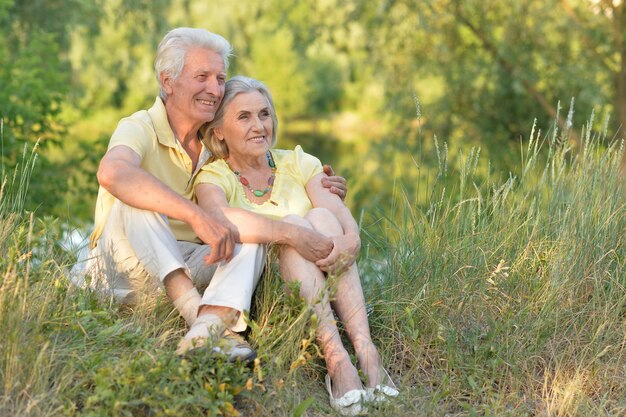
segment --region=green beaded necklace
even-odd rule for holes
[[[233,168],[227,160],[225,161],[229,167],[237,177],[240,183],[250,191],[254,196],[258,197],[262,197],[268,193],[273,187],[275,178],[276,166],[270,151],[267,151],[266,156],[268,164],[271,169],[271,174],[267,182],[268,186],[264,189],[260,189],[256,190],[251,187],[249,181],[238,171]]]

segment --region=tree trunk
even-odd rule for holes
[[[626,9],[623,2],[618,5],[613,7],[613,21],[615,45],[620,57],[619,68],[618,72],[614,74],[614,81],[616,90],[615,95],[615,108],[617,113],[619,130],[618,137],[626,138],[626,43],[623,41],[626,36],[623,31],[626,27]],[[622,174],[626,175],[626,152],[622,155],[621,166]]]

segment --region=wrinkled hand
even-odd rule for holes
[[[209,212],[202,210],[198,216],[191,224],[194,231],[200,240],[211,247],[211,253],[205,257],[204,261],[208,265],[221,261],[230,261],[233,255],[235,244],[235,234],[233,230],[232,225],[222,213],[221,211],[216,210]]]
[[[330,255],[333,248],[333,243],[331,239],[314,230],[304,227],[300,227],[301,230],[298,231],[298,236],[294,241],[292,245],[297,252],[306,259],[312,262],[315,262],[324,259]]]
[[[336,176],[331,166],[329,165],[323,165],[323,172],[329,177],[322,177],[322,185],[327,188],[333,193],[339,196],[344,201],[347,193],[347,186],[346,179],[340,176]]]
[[[316,264],[322,271],[335,274],[341,274],[354,264],[358,255],[360,248],[360,239],[358,236],[343,235],[331,237],[334,245],[331,253],[324,259],[317,261]]]

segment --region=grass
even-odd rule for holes
[[[363,249],[360,261],[373,334],[391,375],[402,388],[399,400],[371,412],[371,416],[440,415],[535,416],[626,415],[626,187],[618,169],[624,142],[608,143],[602,133],[593,133],[591,123],[583,129],[584,147],[576,152],[568,148],[565,134],[554,130],[544,138],[534,130],[524,148],[519,170],[502,181],[494,175],[477,176],[478,150],[452,161],[439,152],[440,165],[425,208],[415,204],[416,196],[399,185],[388,207],[372,210],[363,216]],[[148,300],[133,310],[124,309],[68,284],[67,270],[74,256],[58,246],[59,224],[53,219],[40,219],[22,209],[33,159],[24,158],[23,168],[3,183],[0,199],[0,347],[0,415],[41,416],[122,416],[199,415],[322,416],[331,414],[323,384],[324,367],[314,338],[315,318],[294,292],[285,291],[271,264],[255,298],[249,339],[257,347],[260,359],[253,370],[217,358],[180,360],[172,353],[185,327],[162,294]]]

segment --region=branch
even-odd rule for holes
[[[482,42],[483,46],[495,59],[503,69],[513,76],[516,76],[515,66],[501,55],[496,45],[488,39],[486,35],[477,28],[467,17],[463,15],[459,6],[455,10],[455,14],[460,21],[471,30],[474,35]],[[527,91],[539,104],[544,111],[554,119],[557,119],[557,123],[563,130],[567,130],[566,120],[558,114],[557,110],[551,105],[545,97],[531,82],[524,78],[520,78],[521,83]],[[574,130],[570,131],[571,136],[577,144],[581,143],[580,137]]]
[[[590,52],[594,55],[596,59],[604,65],[607,69],[613,73],[617,71],[615,64],[610,58],[612,57],[598,53],[599,45],[586,35],[584,25],[572,7],[567,0],[559,0],[565,12],[581,32],[581,40]]]

